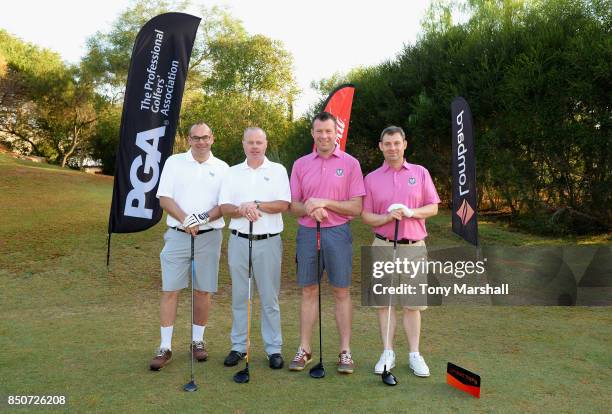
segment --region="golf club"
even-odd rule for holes
[[[194,310],[194,291],[195,271],[194,248],[194,237],[192,233],[191,238],[191,251],[190,255],[191,261],[191,337],[189,342],[191,345],[193,334]],[[184,391],[191,392],[197,391],[198,387],[194,380],[194,358],[193,347],[194,346],[190,345],[191,355],[191,371],[190,382],[189,382],[183,386]]]
[[[321,229],[320,222],[317,221],[316,228],[316,236],[317,258],[318,294],[318,308],[319,330],[319,347],[320,359],[319,363],[310,369],[310,376],[313,378],[323,378],[325,375],[325,370],[323,365],[322,348],[322,338],[321,315],[321,279],[322,275],[321,266]]]
[[[248,264],[248,288],[247,311],[247,332],[246,355],[245,359],[246,361],[246,368],[235,374],[233,378],[236,383],[248,383],[250,378],[249,371],[250,345],[251,312],[251,286],[252,264],[252,250],[253,228],[253,222],[249,221],[249,236],[248,241],[249,241]]]
[[[390,386],[395,386],[398,382],[396,377],[392,374],[390,370],[387,372],[387,367],[386,363],[385,363],[383,372],[381,376],[383,383]],[[395,224],[393,246],[393,263],[395,263],[397,251],[397,242],[399,226],[399,220],[395,219]],[[390,317],[392,309],[392,296],[390,295],[389,301],[388,312],[387,324],[386,337],[386,343],[389,344],[390,322]],[[393,273],[391,279],[391,285],[393,285]]]

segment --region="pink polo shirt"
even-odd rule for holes
[[[361,169],[358,160],[336,147],[334,151],[328,158],[323,158],[315,151],[296,160],[292,169],[290,183],[292,201],[305,202],[311,198],[321,198],[339,201],[346,201],[358,196],[366,195]],[[349,221],[352,217],[339,214],[328,209],[328,219],[321,223],[321,227],[329,227],[341,225]],[[316,227],[316,221],[307,215],[298,219],[299,224],[306,227]]]
[[[431,204],[439,204],[440,200],[428,170],[420,165],[410,164],[405,161],[398,172],[390,167],[385,161],[381,167],[366,176],[365,181],[366,194],[363,207],[364,211],[377,214],[387,214],[387,210],[390,205],[396,203],[404,204],[409,208],[416,208]],[[398,233],[398,239],[423,240],[427,235],[425,224],[425,219],[405,218],[400,221]],[[394,222],[392,221],[384,225],[373,228],[374,232],[382,235],[389,239],[394,239]]]

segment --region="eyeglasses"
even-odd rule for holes
[[[205,135],[203,136],[191,136],[189,137],[192,141],[197,142],[206,142],[210,141],[211,137],[210,135]]]

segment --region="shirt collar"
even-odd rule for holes
[[[199,164],[203,164],[208,165],[212,164],[215,158],[211,150],[209,157],[205,162],[201,163],[200,163],[194,158],[192,154],[191,149],[189,149],[186,153],[186,159],[190,162],[195,162]]]
[[[333,156],[340,158],[342,154],[342,150],[341,150],[339,145],[336,145],[333,152],[330,154]],[[313,151],[314,156],[313,158],[319,157],[320,156],[315,147],[315,148]]]
[[[384,172],[386,172],[393,168],[385,161],[383,162]],[[403,169],[410,170],[410,164],[404,159],[402,166]]]
[[[264,156],[264,160],[263,163],[256,169],[266,169],[270,166],[271,162]],[[241,167],[241,169],[251,169],[251,168],[247,163],[247,159],[246,159],[242,162],[244,163],[239,164]]]

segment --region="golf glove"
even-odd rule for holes
[[[210,218],[208,214],[209,213],[203,212],[205,213],[196,214],[192,214],[187,216],[182,224],[183,228],[188,228],[196,226],[203,225],[209,222]]]
[[[388,212],[390,212],[394,210],[401,209],[404,215],[405,216],[409,218],[414,216],[414,211],[403,204],[397,203],[393,204],[388,207]]]

